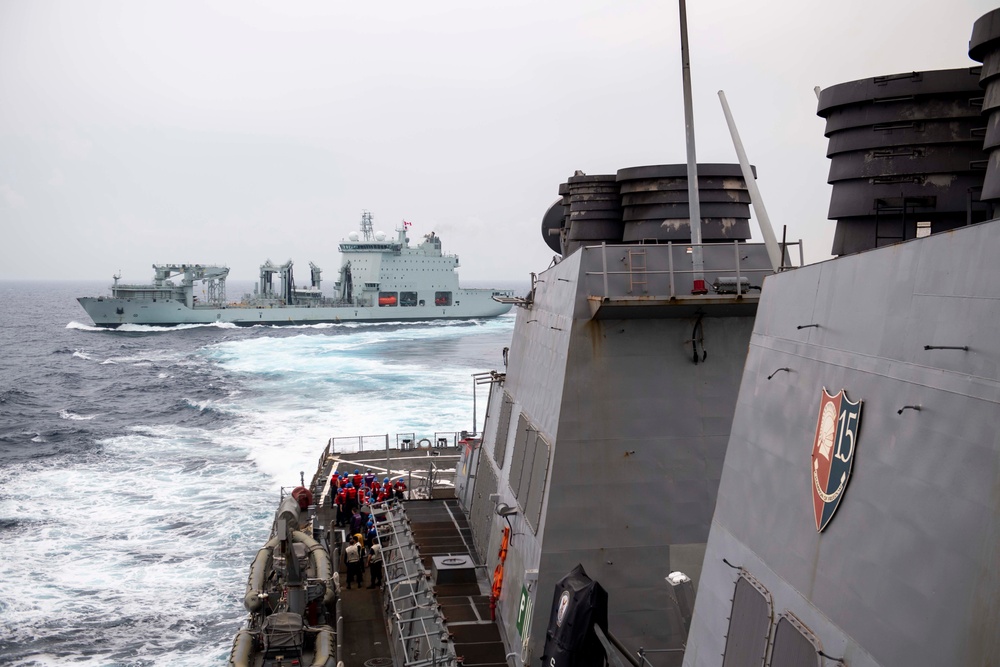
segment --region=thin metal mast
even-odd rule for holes
[[[782,264],[781,251],[779,247],[765,207],[754,177],[753,173],[724,92],[721,89],[718,93],[723,110],[734,144],[741,169],[751,200],[756,218],[774,271],[777,272]]]
[[[689,212],[692,246],[693,280],[692,294],[707,294],[704,276],[704,263],[702,247],[702,222],[700,208],[695,141],[689,49],[688,42],[685,0],[679,0],[683,93],[687,152],[687,168]]]

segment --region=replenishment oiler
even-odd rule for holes
[[[332,298],[324,295],[321,289],[321,269],[310,262],[310,285],[301,288],[295,285],[292,260],[278,266],[269,260],[261,266],[259,280],[252,294],[245,294],[240,302],[227,302],[226,290],[227,266],[200,264],[155,264],[152,284],[123,284],[116,274],[110,296],[84,297],[77,299],[97,327],[116,328],[125,324],[167,326],[186,324],[228,323],[243,326],[266,325],[293,325],[363,321],[404,321],[495,317],[510,311],[510,292],[492,289],[462,289],[455,270],[460,264],[457,255],[442,253],[441,239],[432,231],[416,246],[410,246],[407,234],[410,223],[403,222],[392,239],[383,232],[374,232],[372,215],[364,211],[360,233],[354,231],[340,246],[343,260]]]

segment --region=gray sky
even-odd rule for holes
[[[261,262],[293,259],[304,277],[312,260],[333,280],[340,262],[336,245],[358,226],[362,209],[373,211],[377,229],[391,231],[403,218],[412,222],[411,239],[435,230],[447,251],[460,254],[463,280],[520,280],[548,265],[553,255],[540,238],[540,221],[562,182],[577,169],[597,175],[632,166],[686,161],[676,0],[469,0],[280,2],[210,1],[113,2],[0,0],[0,278],[109,279],[120,268],[127,280],[151,279],[153,262],[226,263],[235,279],[254,279]],[[966,52],[973,22],[997,5],[986,1],[816,0],[754,2],[743,0],[688,0],[699,162],[736,162],[716,93],[725,89],[776,231],[805,241],[808,262],[828,258],[834,224],[826,220],[828,202],[826,145],[812,87],[898,72],[972,66]]]

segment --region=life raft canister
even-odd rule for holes
[[[395,306],[397,302],[396,296],[387,296],[385,297],[379,297],[378,300],[379,306]]]
[[[301,510],[305,510],[313,503],[313,494],[306,488],[302,486],[294,488],[291,493],[291,497],[296,500]]]

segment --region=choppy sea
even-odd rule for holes
[[[0,282],[0,665],[190,666],[225,665],[234,635],[245,615],[241,599],[251,557],[267,538],[280,487],[297,485],[300,470],[309,477],[328,437],[406,433],[428,438],[438,431],[472,430],[473,373],[502,367],[502,348],[510,344],[514,313],[496,319],[414,324],[359,324],[242,328],[221,326],[95,328],[74,297],[106,293],[104,282]]]

